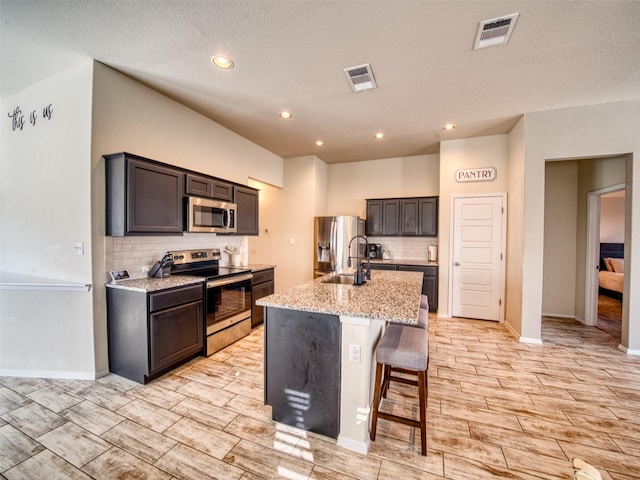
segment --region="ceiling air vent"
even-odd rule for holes
[[[351,67],[344,69],[345,74],[350,85],[354,92],[358,92],[370,89],[374,89],[377,88],[371,67],[369,64],[366,64],[354,67]]]
[[[488,47],[500,45],[507,43],[510,37],[519,15],[518,13],[507,15],[508,16],[483,21],[480,23],[475,42],[474,49],[478,49]]]

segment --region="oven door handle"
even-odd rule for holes
[[[225,278],[218,280],[212,280],[207,282],[206,287],[208,288],[212,288],[227,285],[253,279],[253,274],[246,274],[244,275],[235,276],[230,278]]]

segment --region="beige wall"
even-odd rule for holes
[[[542,312],[546,315],[565,317],[573,317],[575,313],[576,261],[578,193],[578,177],[579,165],[578,161],[567,161],[563,162],[548,162],[546,166],[545,179],[545,211],[543,293]]]
[[[508,191],[509,186],[508,179],[509,141],[509,135],[497,135],[448,141],[441,142],[440,156],[439,253],[439,281],[438,314],[442,316],[450,316],[449,290],[451,256],[451,205],[454,197],[460,195],[483,194],[491,193],[500,194]],[[476,168],[493,167],[497,170],[496,180],[489,182],[465,183],[458,183],[455,179],[455,174],[458,169]],[[507,210],[507,222],[510,214]]]
[[[327,165],[315,156],[307,156],[284,159],[284,185],[282,189],[254,184],[260,188],[260,236],[248,238],[251,263],[270,264],[276,265],[275,278],[275,291],[281,291],[313,279],[313,218],[317,215],[322,215],[326,196]]]
[[[522,327],[521,323],[522,303],[522,291],[523,275],[522,262],[524,243],[523,237],[524,213],[524,195],[525,145],[525,120],[523,116],[509,134],[509,168],[507,174],[508,178],[507,219],[507,250],[505,323],[515,334],[521,337]]]
[[[601,198],[601,211],[600,234],[600,242],[605,243],[624,243],[625,203],[625,199],[624,194],[612,196],[607,194]]]
[[[625,292],[623,306],[622,345],[635,353],[640,353],[640,304],[640,278],[633,272],[640,272],[640,255],[632,255],[640,249],[640,208],[632,209],[634,186],[640,185],[640,168],[636,167],[640,153],[640,137],[637,132],[640,121],[640,101],[623,102],[525,114],[525,155],[524,188],[525,193],[523,242],[522,335],[529,338],[541,338],[541,316],[544,251],[544,213],[545,163],[550,160],[602,157],[628,155],[626,165],[626,214],[625,241],[627,248],[625,271]]]
[[[328,203],[326,215],[355,215],[366,219],[366,198],[385,198],[419,196],[439,196],[439,155],[420,155],[410,157],[394,158],[361,162],[330,165],[328,181]]]

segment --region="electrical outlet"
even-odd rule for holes
[[[289,244],[291,245],[295,245],[296,242],[295,238],[290,238],[289,240]]]
[[[79,255],[84,255],[84,246],[83,242],[77,242],[75,243],[74,244],[74,254]]]
[[[356,363],[360,363],[361,359],[361,349],[360,345],[350,344],[349,347],[349,362]]]

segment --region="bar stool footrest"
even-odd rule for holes
[[[420,429],[421,425],[419,420],[411,419],[379,411],[377,415],[379,419],[383,419],[398,422],[410,426]]]

